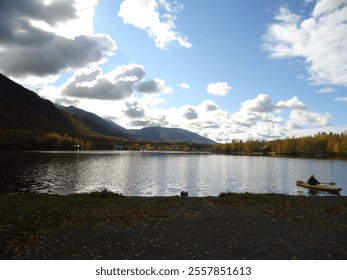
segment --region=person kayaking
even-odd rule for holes
[[[308,184],[311,185],[317,185],[321,183],[313,176],[315,175],[311,175],[311,176],[308,180]]]

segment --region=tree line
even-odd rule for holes
[[[267,141],[250,140],[248,141],[234,140],[230,143],[214,145],[211,152],[226,154],[271,154],[282,155],[305,156],[347,156],[347,134],[343,133],[339,134],[335,133],[319,133],[313,136],[308,136],[296,138],[279,139]]]
[[[39,150],[71,150],[76,149],[77,145],[84,146],[88,146],[88,141],[72,137],[66,134],[62,135],[58,133],[54,132],[44,133],[34,133],[33,131],[24,129],[0,129],[0,150]]]
[[[308,136],[296,138],[279,139],[266,141],[256,140],[243,141],[234,139],[230,143],[210,145],[205,144],[183,143],[157,143],[111,137],[91,137],[81,136],[80,138],[72,137],[66,134],[60,134],[56,132],[40,133],[36,133],[30,130],[20,129],[0,129],[0,150],[75,150],[79,149],[88,150],[111,150],[115,149],[134,150],[163,151],[209,152],[220,154],[229,154],[240,155],[244,154],[255,155],[279,155],[302,156],[327,156],[331,157],[336,156],[343,157],[347,157],[347,134],[343,133],[339,134],[335,133],[319,133],[313,136]]]
[[[140,151],[173,151],[194,152],[211,152],[212,149],[211,145],[207,144],[187,143],[188,142],[181,143],[183,142],[171,142],[167,143],[167,142],[163,143],[159,142],[136,142],[132,143],[125,143],[125,149],[129,150]]]
[[[211,152],[211,146],[207,145],[191,143],[157,143],[126,139],[109,136],[100,137],[94,136],[82,136],[78,138],[70,136],[67,134],[60,134],[56,132],[36,133],[30,130],[22,129],[0,129],[0,150],[112,150],[116,149],[127,150],[135,150],[139,151],[143,150],[150,151],[177,151],[196,152],[200,151],[207,152]]]

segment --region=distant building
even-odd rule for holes
[[[273,151],[272,150],[270,146],[263,146],[265,147],[260,147],[259,150],[259,152],[265,152],[263,153],[269,152]]]
[[[124,146],[122,144],[118,144],[114,146],[114,150],[124,150]]]
[[[82,148],[79,144],[75,144],[74,147],[74,149],[78,151],[82,149]]]

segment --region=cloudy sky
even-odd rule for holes
[[[182,127],[220,142],[230,141],[234,139],[266,139],[308,135],[321,131],[343,132],[347,129],[347,0],[284,0],[280,1],[230,0],[199,1],[193,0],[109,0],[0,0],[0,72],[35,91],[43,97],[64,105],[73,105],[111,119],[126,128],[140,128],[148,126]]]

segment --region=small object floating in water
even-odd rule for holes
[[[298,186],[306,188],[312,191],[324,191],[330,193],[339,195],[339,192],[343,189],[341,188],[336,188],[328,186],[323,184],[315,185],[309,185],[308,183],[301,181],[297,181],[296,184]],[[327,184],[330,185],[335,185],[334,181]]]
[[[183,196],[188,196],[188,192],[184,191],[181,191],[180,195]]]

